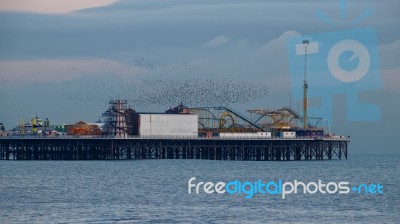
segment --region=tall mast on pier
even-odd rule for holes
[[[302,42],[305,48],[305,52],[304,71],[303,92],[303,128],[307,128],[307,119],[308,101],[308,89],[307,74],[308,70],[307,63],[307,46],[309,43],[309,41],[307,40],[303,40],[303,42]]]

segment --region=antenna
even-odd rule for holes
[[[304,75],[303,94],[303,128],[307,128],[307,118],[308,100],[308,88],[307,75],[308,71],[307,62],[307,46],[309,43],[309,41],[307,40],[303,40],[303,42],[302,42],[305,48],[305,54],[304,67]]]

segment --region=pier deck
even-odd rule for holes
[[[283,161],[296,160],[300,160],[347,159],[349,139],[345,138],[337,139],[233,139],[207,138],[139,138],[88,138],[62,137],[26,137],[22,138],[6,137],[0,138],[0,160],[115,160],[138,159],[196,159],[219,160]]]

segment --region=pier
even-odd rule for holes
[[[0,137],[0,160],[129,160],[152,159],[189,159],[255,161],[275,161],[347,159],[348,155],[348,145],[350,141],[348,138],[342,138],[336,139],[332,138],[304,139],[299,138],[293,139],[274,138],[268,139],[232,139],[210,138],[171,138],[155,137],[147,138],[143,137],[137,138],[116,138],[46,137]]]

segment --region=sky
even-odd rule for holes
[[[333,96],[333,120],[331,127],[333,132],[351,136],[351,153],[397,153],[396,140],[400,135],[398,130],[400,109],[399,99],[400,93],[400,28],[397,10],[400,4],[397,0],[358,0],[348,1],[344,21],[340,9],[339,1],[299,0],[280,1],[276,0],[221,1],[207,0],[201,1],[179,0],[46,0],[0,0],[0,121],[9,129],[17,126],[20,119],[28,119],[37,114],[42,117],[48,117],[53,124],[74,123],[81,120],[94,123],[107,107],[108,99],[117,97],[136,98],[141,97],[141,93],[133,90],[144,80],[194,80],[198,79],[215,80],[220,83],[241,82],[262,84],[270,88],[267,96],[250,99],[245,103],[228,105],[240,111],[256,108],[278,108],[288,106],[292,95],[290,69],[286,43],[288,38],[300,35],[308,35],[367,27],[371,27],[376,31],[382,87],[358,94],[359,100],[376,105],[380,110],[381,118],[377,121],[347,121],[346,95],[340,94]],[[130,106],[139,111],[163,111],[174,105],[140,104]],[[333,27],[315,16],[318,10],[325,12],[338,26]],[[370,7],[372,14],[354,26],[350,23]],[[293,101],[292,106],[299,109],[299,101]],[[155,90],[161,86],[154,85]]]

